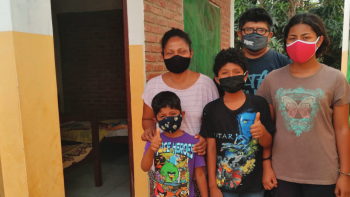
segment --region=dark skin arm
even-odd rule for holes
[[[348,120],[349,114],[349,104],[339,106],[334,106],[333,119],[333,123],[336,137],[338,153],[339,157],[340,169],[341,172],[350,173],[350,143],[349,118]],[[350,197],[350,176],[346,175],[340,174],[336,186],[335,193],[337,197]]]
[[[277,180],[274,172],[272,168],[271,159],[269,159],[263,161],[263,180],[262,180],[264,188],[267,190],[270,190],[277,186]],[[272,143],[270,146],[264,147],[263,152],[263,158],[268,158],[271,156],[272,152]],[[275,118],[274,109],[272,105],[270,104],[269,103],[270,112],[273,123],[275,123]]]
[[[259,139],[259,143],[263,148],[268,147],[270,147],[272,143],[272,137],[270,133],[266,130],[265,126],[261,123],[260,118],[260,114],[261,113],[257,112],[255,120],[253,125],[251,125],[251,133],[253,138],[255,139]]]
[[[156,131],[156,136],[153,138],[150,146],[144,155],[141,162],[141,169],[146,172],[149,171],[149,170],[152,166],[155,152],[158,151],[159,148],[162,144],[162,140],[160,136],[160,131],[158,127]]]
[[[151,109],[148,105],[144,103],[143,106],[143,107],[142,126],[144,130],[144,132],[141,137],[143,141],[147,141],[151,142],[154,136],[155,136],[156,128],[156,124],[154,121],[155,116],[154,115],[153,109]]]
[[[154,121],[155,118],[153,110],[148,105],[144,103],[143,106],[142,126],[144,130],[144,132],[141,137],[142,140],[145,141],[149,141],[151,142],[156,132],[156,124]],[[194,153],[196,153],[199,155],[205,155],[206,153],[206,149],[207,145],[206,141],[203,137],[198,134],[197,135],[196,133],[195,138],[200,140],[199,141],[198,143],[194,145],[193,149]]]
[[[207,149],[207,161],[208,179],[210,191],[210,196],[213,197],[221,197],[223,196],[221,191],[222,190],[218,189],[216,181],[216,162],[217,158],[216,149],[216,142],[215,138],[209,138],[207,137],[206,139],[208,144]]]
[[[201,196],[202,197],[208,197],[208,187],[205,173],[203,167],[199,167],[195,168],[195,175],[198,186]]]

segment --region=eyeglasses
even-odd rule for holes
[[[263,35],[265,35],[269,30],[262,28],[252,29],[254,28],[246,28],[241,30],[246,34],[251,34],[255,32],[258,34]]]

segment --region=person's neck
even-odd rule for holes
[[[304,63],[299,64],[301,63],[293,62],[292,65],[291,63],[289,68],[292,75],[298,77],[308,77],[314,75],[320,69],[321,65],[317,60],[315,56],[313,56],[310,60]]]
[[[257,52],[253,52],[244,47],[243,48],[244,54],[246,58],[251,59],[256,59],[261,57],[267,53],[269,49],[270,48],[266,47],[261,50]]]
[[[245,93],[241,90],[235,93],[231,93],[225,92],[223,99],[224,104],[231,110],[236,110],[238,109],[245,103],[246,97]]]
[[[170,138],[176,138],[181,136],[185,133],[180,129],[179,129],[173,133],[165,132],[163,132],[165,136],[169,137]]]
[[[187,70],[183,72],[178,74],[169,72],[169,80],[174,83],[177,84],[181,83],[185,81],[186,81],[186,78],[187,80],[189,76],[191,71],[188,68]]]

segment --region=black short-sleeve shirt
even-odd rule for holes
[[[263,190],[262,179],[262,149],[257,139],[253,139],[250,132],[250,127],[254,122],[257,112],[260,112],[260,120],[268,132],[272,135],[275,130],[271,117],[269,107],[266,101],[263,97],[246,94],[246,101],[239,109],[232,111],[225,105],[222,97],[207,104],[204,109],[203,114],[203,119],[200,134],[203,136],[216,139],[217,162],[216,171],[216,181],[219,189],[226,192],[254,192]]]

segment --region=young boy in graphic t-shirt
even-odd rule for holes
[[[272,137],[271,133],[275,131],[271,118],[269,107],[266,101],[263,97],[245,94],[242,89],[248,76],[246,59],[242,51],[232,48],[221,50],[216,56],[213,70],[215,74],[215,79],[220,86],[226,93],[223,97],[209,103],[205,107],[203,113],[203,119],[200,134],[206,137],[207,143],[207,165],[209,181],[210,196],[237,197],[247,196],[264,197],[264,189],[262,181],[263,169],[263,160],[268,158],[262,158],[263,148],[271,147],[272,141]]]
[[[197,181],[201,196],[206,197],[208,196],[208,191],[205,173],[203,167],[205,166],[205,162],[203,156],[193,153],[192,147],[200,140],[194,138],[180,129],[181,123],[184,116],[185,112],[181,110],[181,105],[179,97],[174,92],[165,91],[157,94],[152,101],[152,107],[155,117],[155,121],[164,132],[161,134],[159,128],[157,128],[157,135],[153,138],[151,142],[146,142],[145,150],[141,165],[142,170],[149,171],[154,163],[155,175],[151,181],[154,181],[154,196],[158,196],[195,197],[193,181],[194,172]]]

